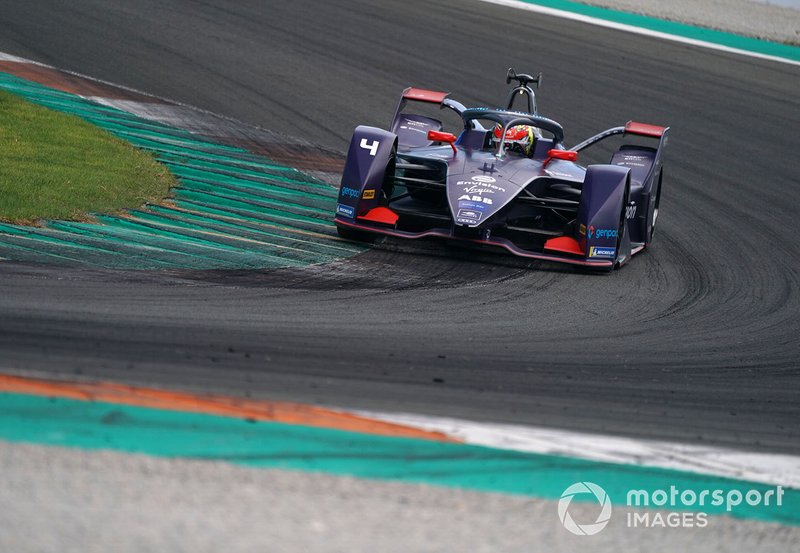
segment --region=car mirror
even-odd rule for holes
[[[450,145],[453,150],[454,156],[456,152],[456,149],[454,144],[458,138],[454,134],[440,131],[432,131],[428,131],[427,136],[428,140],[436,142],[446,142]]]
[[[548,156],[544,163],[545,167],[551,160],[556,159],[577,162],[578,152],[575,151],[565,150],[552,149],[548,151]]]

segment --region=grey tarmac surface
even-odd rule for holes
[[[139,2],[127,5],[85,0],[67,5],[52,0],[4,7],[0,15],[0,50],[157,94],[343,151],[356,124],[387,125],[401,89],[408,85],[449,90],[465,104],[503,103],[505,68],[545,72],[539,99],[541,112],[565,124],[568,144],[629,119],[673,126],[659,227],[653,248],[616,273],[600,276],[424,245],[418,247],[390,244],[334,266],[268,273],[138,274],[91,272],[0,263],[0,364],[8,371],[109,379],[159,386],[315,402],[330,405],[434,414],[713,444],[763,451],[800,452],[798,242],[793,238],[797,227],[800,68],[695,48],[466,0],[390,2]]]
[[[626,507],[614,506],[610,524],[595,536],[573,536],[559,525],[556,502],[419,485],[367,481],[321,474],[243,468],[216,462],[157,458],[108,452],[94,452],[0,442],[0,550],[18,553],[46,552],[75,553],[109,552],[279,552],[283,551],[373,553],[380,552],[521,552],[543,551],[640,552],[660,551],[728,552],[734,542],[737,551],[790,552],[800,540],[800,528],[720,517],[710,518],[707,528],[628,528]],[[569,514],[579,523],[595,520],[599,506],[592,504],[573,504]]]

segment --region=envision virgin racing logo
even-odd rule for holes
[[[488,194],[493,194],[496,192],[505,192],[505,188],[483,181],[479,182],[473,181],[458,181],[456,186],[464,186],[463,190],[467,193]]]

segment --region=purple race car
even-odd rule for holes
[[[538,114],[532,83],[539,85],[542,74],[534,77],[508,69],[507,82],[516,81],[506,109],[468,108],[440,92],[411,88],[404,90],[389,131],[360,125],[353,134],[341,183],[335,219],[341,237],[371,242],[378,234],[410,239],[433,237],[504,249],[519,256],[606,270],[621,266],[652,242],[662,188],[662,160],[669,128],[632,122],[600,133],[567,150],[562,144],[564,133],[560,124]],[[458,136],[444,131],[439,117],[406,112],[408,102],[433,104],[455,113],[463,127]],[[608,163],[584,166],[577,164],[578,152],[614,136],[623,139]],[[527,112],[512,110],[516,97],[527,99]]]

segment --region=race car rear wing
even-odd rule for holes
[[[411,87],[408,87],[403,91],[402,98],[408,100],[413,100],[434,103],[441,104],[449,94],[449,93],[433,91]]]
[[[426,103],[439,104],[440,108],[448,108],[453,110],[460,115],[466,109],[464,105],[455,100],[448,98],[450,93],[434,91],[412,87],[408,87],[403,91],[392,121],[392,127],[396,123],[399,117],[407,105],[409,101]]]
[[[661,138],[669,128],[664,127],[630,121],[625,124],[624,130],[625,134],[631,134],[656,138]]]
[[[433,104],[438,104],[441,109],[448,108],[454,111],[460,116],[466,108],[459,102],[448,98],[449,93],[434,91],[412,87],[408,87],[403,91],[390,127],[391,131],[398,136],[398,147],[402,150],[432,145],[434,141],[428,140],[428,131],[438,132],[442,130],[442,122],[437,118],[411,113],[405,113],[405,108],[409,102],[415,102]]]
[[[636,122],[632,121],[628,121],[625,126],[611,128],[587,139],[571,148],[572,151],[579,151],[597,143],[612,136],[621,134],[626,135],[632,135],[659,139],[659,149],[666,145],[670,128]]]

